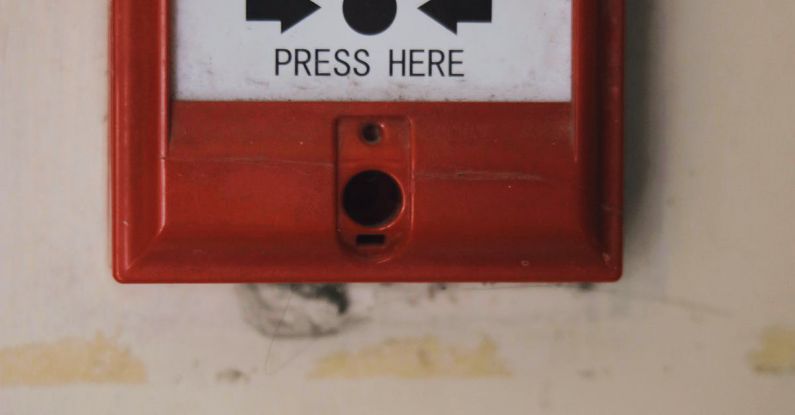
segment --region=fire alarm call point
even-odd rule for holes
[[[111,130],[113,262],[115,278],[125,283],[184,282],[552,282],[613,281],[620,277],[622,256],[622,134],[623,0],[113,0],[111,30]]]

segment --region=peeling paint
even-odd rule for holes
[[[498,357],[496,344],[488,337],[482,338],[479,344],[472,348],[444,344],[432,336],[416,338],[389,339],[379,344],[367,347],[357,352],[340,352],[327,356],[319,361],[310,376],[314,378],[338,378],[359,379],[381,377],[389,377],[411,379],[444,378],[470,378],[509,377],[510,373],[506,366]]]
[[[325,284],[317,285],[252,285],[238,285],[236,291],[244,319],[249,324],[263,334],[272,337],[294,337],[327,335],[339,331],[348,320],[349,299],[346,285]]]
[[[146,382],[147,377],[145,365],[132,355],[130,351],[120,346],[112,339],[107,338],[103,333],[98,333],[93,340],[66,338],[50,343],[35,343],[0,349],[0,387],[27,386],[54,386],[81,383],[139,384]]]
[[[771,327],[764,332],[761,341],[761,347],[750,354],[749,359],[751,365],[756,372],[766,374],[795,374],[795,329],[789,329],[781,327]]]

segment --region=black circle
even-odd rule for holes
[[[383,135],[383,131],[380,125],[374,124],[366,124],[362,129],[361,134],[364,141],[369,144],[376,144],[380,142]]]
[[[359,225],[370,227],[379,227],[389,222],[401,209],[403,202],[402,191],[394,178],[384,172],[372,170],[359,173],[349,180],[343,192],[343,207],[348,216]]]
[[[397,11],[397,4],[396,0],[344,0],[343,5],[343,13],[346,21],[351,28],[357,32],[364,35],[376,35],[388,29],[394,21]]]

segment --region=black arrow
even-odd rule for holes
[[[283,33],[319,9],[321,7],[310,0],[246,0],[246,21],[281,21],[281,32]]]
[[[465,22],[473,22],[490,23],[492,20],[492,0],[430,0],[419,7],[420,10],[452,32],[457,34],[458,27],[458,23]]]

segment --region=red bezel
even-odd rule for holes
[[[188,102],[171,99],[170,0],[112,0],[110,114],[113,263],[115,279],[124,283],[253,282],[412,282],[443,281],[543,282],[614,281],[620,277],[622,260],[623,118],[623,0],[574,0],[573,95],[572,103],[252,102]],[[411,199],[411,214],[402,221],[400,250],[368,259],[347,249],[339,226],[339,143],[346,139],[342,121],[348,119],[406,121],[395,124],[412,148],[400,162],[412,170],[399,181]],[[355,157],[344,169],[357,169]]]

